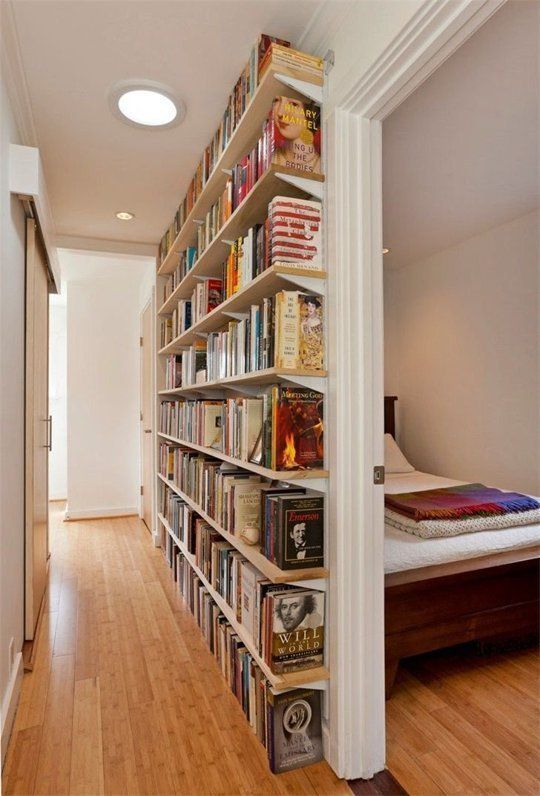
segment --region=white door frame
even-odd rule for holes
[[[333,276],[329,283],[329,301],[333,322],[329,331],[329,392],[327,430],[330,482],[329,497],[330,559],[329,626],[330,670],[328,759],[338,775],[350,779],[369,778],[385,767],[384,640],[384,520],[383,487],[373,485],[373,467],[384,463],[383,436],[383,397],[382,194],[382,121],[506,1],[494,0],[427,0],[397,37],[338,104],[326,121],[327,173],[328,218],[327,256]]]
[[[143,316],[147,309],[151,307],[151,339],[149,343],[152,354],[151,359],[152,366],[151,379],[151,388],[152,400],[151,404],[152,420],[152,446],[151,482],[152,526],[149,530],[153,538],[155,537],[155,518],[156,514],[155,475],[156,462],[155,455],[155,414],[154,407],[156,387],[155,348],[155,287],[154,285],[150,296],[140,311],[139,320],[140,336],[142,340],[143,333]],[[139,391],[139,410],[141,418],[143,402],[143,354],[141,345],[139,352],[139,372],[140,376]],[[139,455],[140,485],[144,483],[143,472],[143,450],[141,420],[139,423]],[[143,519],[143,506],[142,495],[139,495],[139,517]]]

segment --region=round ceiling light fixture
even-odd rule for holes
[[[112,113],[124,122],[133,126],[157,129],[167,129],[180,123],[185,115],[185,106],[174,94],[170,88],[161,84],[145,80],[131,80],[118,82],[109,93],[109,103]]]
[[[128,211],[121,211],[116,213],[116,217],[120,220],[127,221],[131,220],[135,218],[135,214],[132,213]]]

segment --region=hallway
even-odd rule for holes
[[[325,762],[279,776],[270,774],[264,750],[250,730],[240,707],[227,686],[190,613],[179,598],[160,550],[153,548],[149,532],[137,517],[63,523],[63,503],[53,503],[51,517],[51,562],[50,579],[33,672],[25,675],[21,699],[3,774],[3,793],[8,794],[206,794],[333,794],[350,792],[346,784],[338,780]]]

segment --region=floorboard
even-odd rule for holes
[[[540,735],[539,668],[536,650],[517,650],[513,652],[480,655],[476,646],[472,644],[415,657],[403,662],[391,697],[387,704],[387,767],[410,796],[429,796],[433,794],[517,794],[536,796],[540,791]]]
[[[24,675],[21,698],[2,776],[4,794],[84,794],[91,796],[102,794],[173,794],[211,796],[221,794],[350,794],[346,781],[338,780],[326,762],[275,777],[269,772],[264,749],[250,731],[241,709],[227,685],[192,616],[176,592],[161,552],[155,549],[145,525],[135,517],[62,523],[63,505],[54,502],[51,515],[50,539],[52,556],[41,634],[36,648],[34,670]]]

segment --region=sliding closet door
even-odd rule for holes
[[[48,543],[48,455],[51,443],[51,426],[48,403],[48,321],[49,293],[48,274],[44,250],[34,220],[30,218],[27,222],[26,273],[26,459],[25,467],[26,473],[25,503],[26,517],[26,573],[25,636],[28,641],[33,639],[39,614],[47,583]]]

